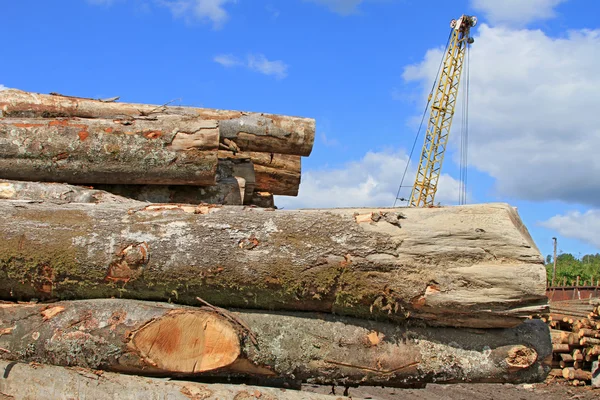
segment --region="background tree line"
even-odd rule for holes
[[[563,253],[557,256],[557,260],[555,286],[561,286],[566,277],[566,285],[575,285],[578,275],[580,278],[580,286],[586,281],[589,286],[593,278],[594,286],[600,277],[600,254],[589,254],[579,258],[569,253]],[[550,285],[552,281],[553,259],[551,255],[546,256],[546,267],[548,283]]]

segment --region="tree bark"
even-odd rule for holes
[[[82,367],[137,374],[177,377],[238,378],[344,385],[382,385],[394,387],[418,386],[430,382],[535,382],[544,380],[549,370],[552,349],[548,327],[540,320],[530,320],[513,329],[475,330],[414,327],[334,316],[326,316],[308,313],[290,313],[232,312],[210,306],[199,308],[175,306],[171,304],[112,299],[36,304],[4,304],[0,309],[0,348],[0,357],[13,361],[23,361]]]
[[[102,119],[22,119],[6,118],[0,119],[0,170],[4,179],[63,182],[81,184],[136,184],[207,185],[215,184],[219,138],[217,121],[184,119],[179,117],[160,115],[155,120],[117,121]]]
[[[225,399],[246,400],[341,400],[346,397],[324,395],[320,394],[275,388],[229,384],[208,384],[193,382],[177,381],[126,375],[78,368],[66,368],[46,365],[0,362],[0,399],[65,400],[69,399],[120,400],[221,400]]]
[[[229,141],[233,142],[238,151],[259,151],[306,156],[310,155],[313,146],[315,133],[315,119],[268,114],[185,107],[177,107],[109,102],[104,102],[96,100],[58,95],[45,95],[14,90],[5,90],[0,93],[0,110],[4,118],[36,118],[101,119],[122,121],[128,123],[138,124],[143,119],[175,118],[199,122],[217,122],[219,138],[225,147],[230,147]]]
[[[523,317],[546,311],[545,272],[541,256],[515,210],[508,205],[496,204],[440,208],[304,210],[286,211],[239,207],[167,205],[133,206],[126,204],[52,204],[5,200],[0,203],[0,295],[10,299],[51,298],[67,299],[115,296],[151,300],[171,300],[192,305],[197,295],[218,306],[231,307],[332,312],[370,318],[380,317],[395,320],[418,318],[442,325],[480,327],[508,327],[518,325]]]
[[[236,153],[220,150],[219,157],[224,158],[249,159],[253,162],[256,178],[256,190],[269,192],[276,195],[297,196],[301,179],[301,157],[299,156],[259,152],[242,152]]]

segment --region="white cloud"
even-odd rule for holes
[[[231,3],[235,4],[238,0],[157,0],[158,3],[169,8],[175,17],[179,17],[190,20],[190,16],[204,22],[211,22],[216,30],[217,29],[221,28],[229,18],[229,14],[225,8],[227,4]]]
[[[303,172],[301,185],[298,197],[277,196],[276,203],[279,208],[318,208],[341,207],[391,207],[394,203],[395,198],[408,156],[402,152],[368,152],[362,159],[348,163],[340,168],[331,169],[311,170]],[[436,197],[436,203],[453,204],[457,202],[459,193],[459,182],[445,174],[441,176],[438,191]],[[411,186],[415,177],[415,170],[410,167],[403,185]],[[411,188],[406,188],[401,191],[400,197],[409,197]],[[405,202],[398,202],[397,206],[405,205]]]
[[[281,60],[271,61],[266,58],[263,54],[249,54],[245,62],[231,54],[222,54],[214,57],[213,61],[227,68],[241,66],[262,74],[275,77],[277,79],[284,79],[287,75],[288,65]]]
[[[471,0],[471,5],[474,9],[483,13],[492,24],[505,24],[519,26],[524,26],[533,21],[549,19],[555,17],[555,13],[554,8],[567,0]]]
[[[230,54],[222,54],[214,57],[213,59],[216,63],[220,64],[225,67],[231,67],[239,65],[243,64],[242,63],[242,62],[234,56]]]
[[[349,15],[357,12],[358,6],[365,0],[304,0],[326,6],[332,11],[342,15]]]
[[[0,85],[0,91],[6,90],[9,89],[9,88],[1,84]]]
[[[279,60],[273,61],[268,60],[264,55],[260,54],[252,54],[248,56],[248,60],[247,65],[250,69],[263,74],[275,76],[278,79],[282,79],[286,77],[287,73],[288,65],[283,62]]]
[[[600,161],[597,154],[600,144],[600,129],[594,109],[600,90],[600,75],[596,72],[600,61],[600,30],[582,30],[568,32],[564,37],[552,38],[537,30],[513,30],[501,27],[492,28],[484,24],[477,28],[477,35],[472,48],[470,82],[470,124],[469,163],[480,170],[486,172],[496,179],[496,189],[500,194],[541,201],[554,199],[600,206]],[[425,91],[430,88],[442,56],[441,49],[429,50],[421,63],[407,67],[404,72],[404,80],[419,82]],[[455,122],[451,140],[457,141],[458,117]]]
[[[600,249],[600,210],[596,209],[582,213],[578,211],[573,211],[563,215],[557,215],[546,221],[540,223],[540,225],[558,232],[562,236],[581,240]]]

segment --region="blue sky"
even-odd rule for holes
[[[121,101],[163,104],[176,98],[176,104],[307,116],[317,119],[317,136],[311,157],[303,159],[303,181],[298,198],[278,197],[277,204],[284,207],[392,206],[397,190],[445,41],[448,35],[450,20],[466,13],[478,16],[471,56],[469,171],[469,202],[507,202],[517,207],[544,256],[552,251],[552,236],[558,236],[561,251],[583,254],[600,250],[600,158],[596,157],[600,143],[600,132],[593,107],[600,97],[600,2],[589,0],[469,0],[457,1],[363,0],[63,0],[58,2],[24,0],[5,2],[1,27],[3,62],[0,66],[0,85],[43,93],[54,92],[89,97],[121,96]],[[458,199],[457,143],[461,117],[457,114],[437,199],[443,204],[455,204]],[[415,159],[404,184],[413,184]]]

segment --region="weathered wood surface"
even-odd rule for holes
[[[0,179],[48,181],[87,184],[162,184],[211,185],[215,183],[219,137],[217,121],[193,119],[184,120],[176,116],[162,115],[153,120],[137,120],[133,123],[102,119],[46,119],[0,118]]]
[[[219,157],[223,158],[246,159],[250,159],[254,165],[256,180],[256,190],[269,192],[278,195],[297,196],[301,179],[301,157],[299,156],[259,152],[241,152],[235,153],[228,151],[220,150]]]
[[[8,299],[70,299],[114,296],[150,300],[169,300],[192,305],[197,295],[218,306],[231,307],[332,312],[370,318],[380,317],[395,320],[415,318],[442,325],[478,327],[508,327],[517,325],[523,317],[547,310],[544,265],[540,254],[515,210],[504,203],[442,208],[302,210],[284,211],[228,206],[219,207],[170,205],[134,206],[123,204],[66,204],[59,207],[52,204],[5,200],[0,203],[0,295]]]
[[[220,159],[217,170],[215,185],[209,186],[165,185],[95,185],[95,188],[120,196],[144,202],[159,203],[213,204],[232,205],[250,204],[254,194],[255,181],[253,165],[250,160],[235,160]]]
[[[104,299],[100,300],[68,301],[48,304],[1,304],[0,309],[0,347],[4,349],[0,354],[2,359],[81,367],[147,375],[216,378],[221,377],[297,383],[302,382],[342,385],[382,385],[396,387],[420,386],[428,382],[541,382],[550,369],[551,345],[548,327],[539,320],[530,320],[512,329],[474,330],[414,327],[342,317],[302,313],[231,312],[211,307],[196,308],[130,300]]]
[[[250,204],[258,207],[267,208],[276,208],[273,194],[266,192],[259,192],[255,191],[251,200]]]
[[[207,204],[238,205],[243,204],[245,195],[245,179],[238,177],[227,177],[218,178],[216,185],[206,187],[155,185],[98,185],[91,187],[57,183],[22,181],[17,181],[0,179],[0,200],[17,200],[48,201],[59,204],[64,203],[92,203],[115,202],[135,204],[136,201],[143,202],[166,203]],[[262,192],[254,192],[247,204],[253,205],[264,208],[275,208],[273,194]]]
[[[19,181],[0,179],[0,200],[17,200],[48,201],[54,203],[105,203],[110,202],[131,203],[131,199],[113,194],[105,191],[88,187],[58,183],[23,181]]]
[[[223,400],[227,399],[238,400],[341,400],[346,398],[291,390],[265,387],[229,384],[209,384],[142,377],[76,368],[68,368],[46,365],[0,362],[0,399],[33,400],[63,400],[82,399],[105,400]]]
[[[47,95],[31,93],[12,89],[0,92],[0,110],[3,118],[27,118],[55,120],[65,118],[70,119],[100,119],[122,121],[132,128],[146,120],[159,120],[172,118],[206,123],[210,121],[217,124],[220,141],[227,147],[234,147],[239,151],[258,151],[307,156],[311,154],[315,133],[315,119],[268,114],[186,107],[176,107],[155,105],[106,102],[90,99],[56,95]]]

